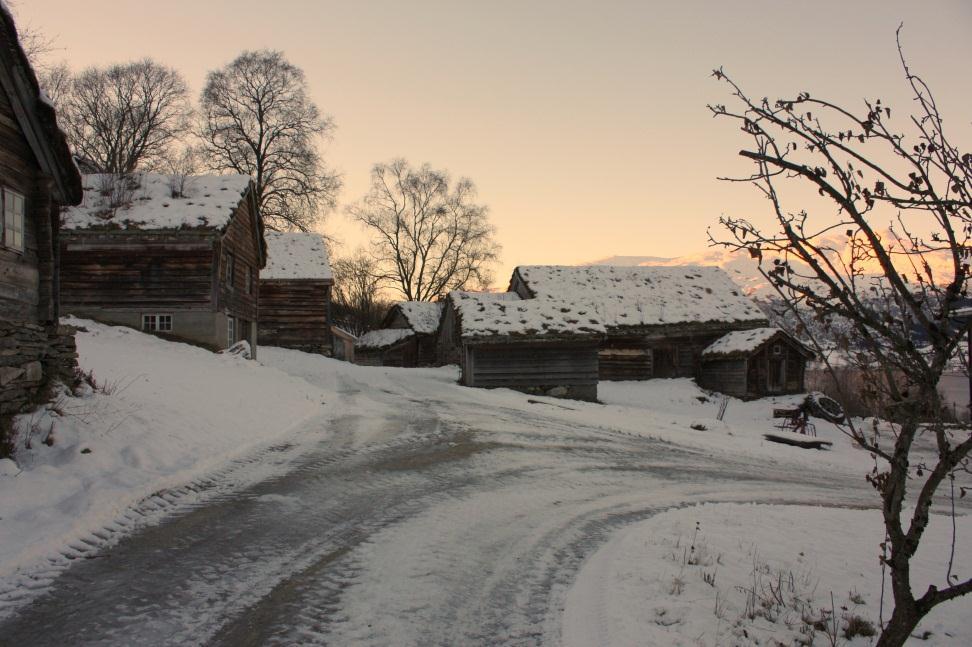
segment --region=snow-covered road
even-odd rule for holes
[[[113,644],[351,644],[360,645],[559,644],[562,612],[569,586],[583,561],[617,529],[669,508],[704,501],[758,501],[852,506],[872,503],[858,472],[798,468],[790,464],[677,445],[565,419],[569,403],[542,402],[463,389],[434,372],[376,371],[364,381],[351,372],[338,376],[337,417],[314,419],[285,441],[237,463],[183,504],[175,497],[162,521],[72,564],[46,591],[0,625],[0,643],[15,645]],[[325,379],[295,355],[281,354],[277,364],[301,378]],[[244,475],[267,465],[267,478],[239,487]],[[334,389],[335,376],[328,374],[326,388]]]

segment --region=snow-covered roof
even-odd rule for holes
[[[90,174],[82,176],[84,196],[80,205],[63,210],[62,227],[68,229],[107,228],[158,229],[211,228],[222,229],[228,223],[250,183],[250,177],[243,175],[203,175],[187,177],[183,187],[179,176],[151,173],[137,173],[127,177],[105,174]]]
[[[412,329],[378,329],[366,333],[355,340],[355,348],[362,349],[380,349],[389,347],[416,334]]]
[[[394,306],[399,309],[411,328],[418,334],[434,334],[438,329],[443,307],[443,302],[404,301],[398,303]]]
[[[514,293],[479,293],[458,291],[450,293],[449,298],[461,321],[461,334],[464,339],[486,339],[496,337],[599,336],[605,333],[605,328],[592,304],[571,302],[560,299],[534,299],[522,300]]]
[[[260,274],[260,279],[308,279],[333,280],[333,276],[328,260],[324,237],[318,233],[300,232],[266,232],[265,236],[267,244],[267,264]]]
[[[755,351],[778,334],[782,334],[798,344],[800,344],[781,329],[774,327],[763,327],[748,330],[734,331],[721,337],[703,350],[702,356],[710,358],[715,357],[725,357],[748,354]]]
[[[527,288],[538,299],[559,299],[569,302],[587,302],[595,306],[603,324],[608,328],[685,323],[765,321],[766,316],[753,301],[747,298],[725,272],[717,267],[695,266],[639,266],[633,267],[611,266],[520,266],[515,271]]]

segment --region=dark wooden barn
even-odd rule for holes
[[[757,398],[771,395],[801,393],[806,389],[804,383],[806,364],[814,355],[811,350],[781,329],[766,327],[750,330],[732,332],[721,337],[703,351],[699,380],[700,386],[742,398]]]
[[[715,267],[687,266],[662,267],[582,266],[521,266],[514,270],[509,289],[524,299],[561,299],[566,301],[591,303],[605,326],[606,334],[599,348],[599,375],[601,380],[636,380],[671,377],[698,377],[702,351],[718,338],[732,331],[767,326],[766,317],[754,302],[744,296],[724,271]]]
[[[472,387],[509,388],[527,393],[593,401],[597,399],[598,367],[598,349],[604,335],[604,329],[591,306],[554,300],[521,300],[511,293],[502,294],[454,292],[447,297],[439,338],[439,354],[446,362],[455,355],[461,368],[461,384]]]
[[[63,311],[217,349],[246,340],[256,353],[259,298],[259,273],[267,261],[264,229],[251,179],[242,175],[181,177],[146,173],[123,176],[84,175],[84,199],[81,205],[63,210],[62,218],[60,283]]]
[[[353,360],[355,364],[370,366],[413,367],[417,365],[418,346],[414,331],[407,329],[381,329],[370,331],[357,338],[354,344]]]
[[[71,372],[75,366],[73,338],[67,331],[58,329],[59,305],[57,280],[59,219],[60,207],[79,203],[82,197],[81,179],[64,136],[58,126],[54,108],[42,93],[35,74],[19,41],[15,24],[6,7],[0,2],[0,202],[3,214],[0,220],[0,387],[0,415],[18,412],[48,379]]]
[[[268,264],[260,274],[259,344],[275,346],[328,355],[332,355],[331,312],[331,292],[334,281],[323,236],[314,233],[296,232],[266,232]]]
[[[382,327],[390,329],[409,329],[415,333],[416,343],[416,366],[430,366],[436,364],[436,348],[439,325],[444,305],[440,302],[435,303],[415,301],[398,302],[390,309],[383,322]]]

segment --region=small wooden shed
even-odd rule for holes
[[[524,299],[560,299],[571,301],[585,300],[596,308],[606,329],[606,334],[599,350],[599,374],[601,380],[635,380],[676,377],[697,377],[702,351],[714,341],[730,331],[766,326],[768,322],[764,314],[753,301],[744,296],[728,275],[718,267],[688,266],[521,266],[516,268],[511,279],[509,290]]]
[[[260,274],[259,344],[327,355],[332,355],[331,310],[331,292],[334,281],[328,258],[324,237],[320,234],[305,232],[267,232],[267,264]]]
[[[382,327],[392,329],[410,329],[415,333],[417,349],[416,366],[430,366],[436,364],[436,346],[440,321],[442,316],[443,306],[442,302],[403,301],[396,304],[390,309],[383,322]]]
[[[750,399],[772,395],[800,393],[805,390],[804,379],[807,361],[814,357],[814,352],[780,328],[764,327],[745,331],[735,331],[721,337],[703,351],[699,380],[701,386],[741,398]]]
[[[519,300],[514,294],[501,298],[494,294],[452,292],[447,298],[442,325],[447,344],[454,344],[461,369],[461,384],[472,387],[509,388],[527,393],[593,401],[597,400],[598,366],[598,348],[606,331],[590,305],[554,300]]]
[[[371,366],[415,367],[418,353],[416,335],[411,329],[379,329],[368,332],[357,338],[354,344],[353,362],[360,365]]]

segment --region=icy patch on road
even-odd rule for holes
[[[884,539],[880,512],[799,506],[708,504],[666,512],[622,530],[585,563],[568,595],[563,616],[563,646],[606,646],[642,644],[691,646],[788,644],[807,639],[805,618],[827,621],[832,611],[832,592],[841,644],[871,644],[865,637],[847,641],[842,633],[849,617],[858,616],[877,626],[881,599],[880,542]],[[948,517],[934,516],[916,558],[913,573],[913,590],[922,592],[930,584],[945,587],[952,527]],[[919,626],[919,633],[931,632],[927,641],[914,640],[914,645],[972,645],[972,627],[966,601],[958,600],[935,609]],[[956,556],[969,553],[972,518],[960,517]],[[970,576],[968,563],[958,559],[955,574],[962,580]],[[819,630],[813,644],[830,644]],[[889,616],[890,591],[886,592],[884,618]],[[788,603],[775,604],[777,595]]]

